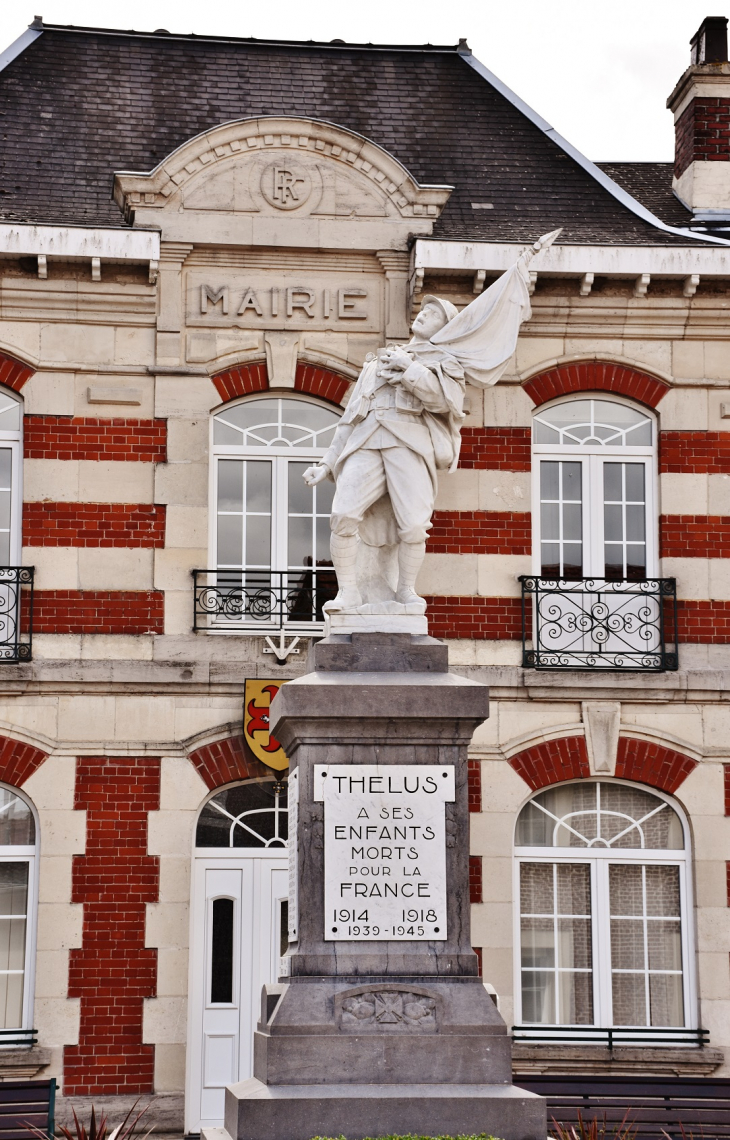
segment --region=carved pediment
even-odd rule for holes
[[[212,220],[215,215],[300,219],[374,219],[411,222],[411,230],[428,231],[449,197],[451,186],[421,186],[391,154],[364,138],[342,128],[316,120],[273,118],[256,118],[225,124],[188,141],[149,173],[116,173],[114,183],[114,197],[128,219],[165,225],[158,212],[204,216]]]

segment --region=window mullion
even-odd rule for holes
[[[589,455],[585,460],[587,479],[587,492],[585,498],[585,516],[584,525],[586,557],[586,565],[584,571],[585,576],[603,576],[605,569],[603,554],[604,528],[603,493],[603,467],[604,457],[600,455]]]
[[[559,908],[558,899],[558,884],[557,863],[553,863],[553,943],[555,983],[554,987],[555,1003],[555,1024],[561,1024],[560,1011],[560,996],[561,976],[559,966],[559,935],[558,912]]]
[[[598,1026],[611,1024],[608,1016],[610,1009],[610,993],[606,992],[607,968],[610,976],[610,939],[607,935],[606,920],[606,899],[607,873],[605,860],[592,860],[591,865],[593,940],[593,1002],[594,1024]]]

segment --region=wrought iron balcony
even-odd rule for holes
[[[321,632],[324,624],[323,604],[335,597],[337,590],[335,571],[330,567],[293,569],[285,572],[264,570],[194,570],[194,631],[254,633],[270,635],[286,631],[301,635]]]
[[[32,660],[33,594],[34,567],[0,567],[0,664],[26,662]]]
[[[637,581],[615,581],[597,577],[571,580],[521,575],[522,604],[523,666],[540,669],[630,670],[662,672],[677,669],[676,630],[676,580],[656,578]]]

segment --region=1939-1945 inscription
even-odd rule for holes
[[[324,801],[325,844],[324,937],[326,941],[445,940],[447,936],[445,803],[455,800],[455,769],[452,765],[314,765],[314,799]]]

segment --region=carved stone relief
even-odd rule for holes
[[[339,1030],[351,1032],[404,1032],[435,1033],[438,1029],[438,998],[418,989],[389,986],[378,987],[370,986],[336,995],[336,1022]]]

